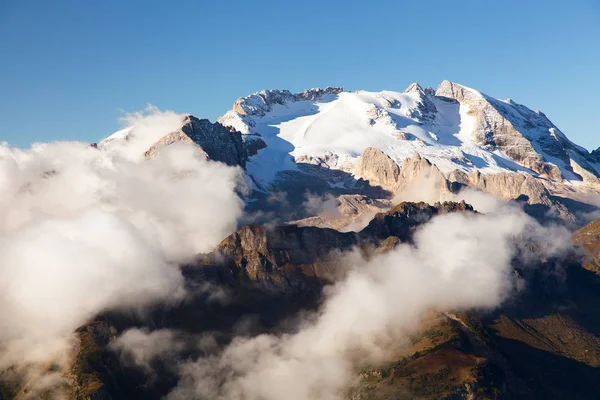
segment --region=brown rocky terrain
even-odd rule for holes
[[[222,162],[228,165],[245,167],[248,158],[248,154],[243,142],[240,133],[225,127],[217,122],[213,124],[208,119],[199,119],[191,115],[189,115],[184,118],[181,129],[167,134],[160,139],[144,152],[144,157],[149,158],[154,157],[160,149],[178,142],[186,144],[196,144],[202,149],[209,159]]]
[[[600,219],[596,219],[574,233],[574,240],[588,252],[588,256],[583,264],[585,268],[600,274]]]
[[[582,267],[582,258],[574,254],[566,260],[540,260],[536,270],[516,264],[514,270],[528,282],[526,289],[496,310],[453,313],[439,313],[433,310],[424,315],[419,330],[411,336],[410,343],[391,350],[387,361],[379,365],[366,365],[357,373],[358,385],[348,389],[347,399],[593,399],[600,388],[600,317],[597,312],[600,302],[600,276]],[[106,399],[161,398],[177,383],[177,376],[169,365],[156,364],[160,377],[123,363],[110,346],[115,337],[129,327],[170,328],[194,334],[213,331],[225,344],[234,333],[236,325],[250,317],[253,321],[249,329],[258,333],[280,329],[281,322],[303,309],[311,309],[319,305],[321,288],[343,270],[343,253],[358,246],[367,257],[374,252],[387,252],[402,242],[410,241],[413,230],[438,214],[474,211],[467,203],[446,202],[432,206],[425,203],[403,203],[384,213],[377,214],[362,231],[344,233],[329,229],[288,225],[271,227],[245,226],[222,241],[214,252],[199,256],[195,263],[182,267],[190,288],[199,288],[208,283],[221,287],[230,294],[230,301],[222,304],[209,300],[205,291],[199,290],[194,298],[174,307],[159,306],[147,316],[139,317],[109,312],[77,330],[77,343],[70,368],[64,376],[70,399]],[[1,372],[3,398],[26,398],[28,383],[16,369]],[[598,220],[574,234],[574,241],[597,257],[600,241]],[[558,263],[566,264],[565,275],[549,274]]]

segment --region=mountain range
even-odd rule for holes
[[[597,206],[590,200],[600,189],[600,157],[598,151],[590,152],[574,143],[540,111],[534,111],[509,99],[499,100],[467,87],[444,80],[436,90],[413,83],[403,92],[348,92],[338,87],[309,89],[295,94],[285,90],[267,90],[237,99],[231,108],[214,123],[190,115],[183,117],[180,129],[174,132],[157,131],[135,151],[149,157],[159,148],[179,141],[199,145],[210,159],[243,167],[253,193],[248,199],[263,199],[265,193],[291,191],[290,198],[300,197],[296,190],[339,195],[367,195],[372,201],[390,198],[413,183],[426,181],[434,198],[417,200],[441,200],[464,187],[472,187],[506,200],[518,200],[527,204],[527,208],[541,218],[551,215],[581,224]],[[100,147],[113,148],[135,136],[135,132],[125,128],[98,143]],[[270,205],[260,201],[249,207],[262,209]],[[338,220],[337,228],[345,224]]]
[[[130,168],[157,160],[168,150],[184,145],[211,174],[210,164],[237,171],[239,179],[235,192],[244,210],[237,227],[207,252],[197,252],[176,265],[167,264],[181,275],[186,296],[172,301],[156,301],[140,312],[105,306],[75,330],[65,366],[52,360],[36,366],[36,375],[30,374],[26,363],[0,367],[0,398],[144,399],[335,400],[418,399],[595,399],[600,390],[600,217],[600,149],[590,152],[574,143],[544,114],[508,99],[500,100],[454,82],[444,81],[435,89],[412,84],[403,92],[346,91],[338,86],[292,93],[286,90],[266,90],[240,98],[216,121],[172,113],[146,124],[133,124],[82,150],[87,154],[111,154],[111,160],[128,160]],[[161,222],[177,204],[165,204],[167,211],[152,220],[144,208],[139,216],[147,230]],[[63,173],[56,162],[41,175],[49,180]],[[171,176],[195,174],[186,167]],[[61,376],[55,387],[47,377]],[[83,252],[76,261],[86,263]]]

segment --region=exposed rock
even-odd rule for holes
[[[419,83],[415,82],[411,84],[404,90],[403,94],[404,93],[421,92],[423,91],[423,89]]]
[[[483,174],[479,171],[475,171],[467,176],[466,184],[505,200],[511,200],[520,198],[525,199],[530,204],[541,204],[549,206],[552,205],[548,191],[544,185],[537,179],[528,174],[518,173],[507,173]],[[453,176],[462,180],[464,176]]]
[[[288,102],[294,102],[304,100],[314,100],[328,94],[337,95],[345,90],[340,87],[328,87],[324,89],[318,88],[309,89],[299,93],[294,94],[287,90],[264,90],[236,100],[233,105],[233,110],[242,116],[249,115],[255,115],[262,116],[271,110],[274,105],[282,105]]]
[[[409,240],[413,231],[420,225],[436,215],[452,212],[472,212],[473,208],[466,203],[444,202],[432,206],[425,203],[402,203],[386,213],[378,213],[364,229],[357,234],[353,232],[344,233],[331,229],[308,226],[286,225],[269,228],[255,225],[244,226],[221,242],[213,253],[200,256],[198,263],[205,266],[221,265],[226,267],[230,272],[229,278],[221,273],[219,280],[247,280],[259,283],[268,288],[288,294],[292,294],[307,290],[314,290],[337,274],[336,269],[339,265],[340,252],[346,251],[356,246],[375,249],[380,241],[393,236],[402,241]]]
[[[384,199],[373,199],[365,195],[342,195],[337,198],[339,204],[337,208],[338,214],[333,216],[323,215],[319,215],[289,222],[299,226],[311,226],[335,229],[341,231],[357,231],[364,228],[375,214],[391,208],[392,204],[390,200]]]
[[[332,169],[338,167],[339,158],[338,155],[327,151],[324,155],[320,156],[309,156],[303,155],[295,158],[295,162],[300,164],[305,163],[314,165],[325,168]]]
[[[475,125],[472,135],[473,140],[480,146],[499,150],[521,165],[556,181],[561,181],[564,177],[556,163],[560,163],[565,170],[571,171],[570,154],[575,153],[582,159],[591,161],[592,157],[587,151],[569,141],[565,135],[541,112],[532,110],[513,101],[502,101],[492,98],[472,89],[445,80],[439,86],[436,92],[437,96],[453,99],[468,107],[468,113],[475,118]],[[598,172],[586,162],[580,161],[579,165],[586,170],[588,174],[598,176]]]
[[[248,225],[241,228],[220,243],[214,252],[203,258],[202,263],[222,262],[229,267],[234,276],[241,276],[281,291],[289,293],[310,289],[310,277],[327,280],[329,272],[326,263],[327,258],[332,251],[349,249],[358,243],[355,235],[351,233],[343,233],[330,229],[310,227],[299,227],[295,225],[280,226],[272,228]]]
[[[67,378],[72,388],[73,396],[77,400],[81,399],[108,400],[112,399],[106,386],[108,378],[107,373],[107,367],[103,358],[103,353],[110,342],[116,337],[117,331],[112,325],[104,321],[94,321],[79,328],[76,332],[77,344],[75,348],[75,356]]]
[[[437,192],[437,196],[442,199],[451,193],[451,184],[441,172],[438,167],[425,158],[418,153],[415,153],[412,158],[408,158],[403,161],[400,171],[400,176],[398,182],[398,189],[402,190],[413,183],[426,182]]]
[[[360,157],[357,169],[357,175],[366,180],[372,185],[380,186],[383,188],[392,192],[400,192],[405,189],[410,185],[417,182],[425,182],[440,190],[438,194],[440,199],[450,193],[451,185],[438,168],[419,154],[415,153],[412,158],[408,158],[403,161],[401,167],[392,159],[381,150],[373,148],[367,148]]]
[[[248,158],[248,154],[241,137],[241,133],[227,128],[217,122],[213,124],[208,119],[199,119],[189,114],[184,120],[183,126],[180,130],[167,134],[154,144],[144,153],[147,158],[154,157],[159,150],[163,147],[168,146],[176,142],[180,142],[189,144],[194,143],[201,147],[210,160],[220,161],[232,166],[236,165],[245,167]]]
[[[581,177],[584,183],[592,184],[595,185],[600,184],[600,180],[598,176],[590,171],[595,171],[594,167],[590,165],[583,159],[579,159],[578,163],[574,158],[570,158],[570,165],[574,173]],[[581,162],[584,165],[580,165]]]
[[[539,173],[545,173],[544,161],[541,155],[537,153],[529,141],[518,132],[510,122],[499,113],[481,93],[446,80],[437,87],[436,95],[456,100],[469,106],[469,114],[476,118],[475,127],[472,133],[473,140],[480,146],[490,146],[498,149],[520,164]]]
[[[242,136],[248,157],[251,157],[257,154],[259,150],[263,149],[267,147],[266,143],[257,135],[244,135]]]
[[[577,231],[573,235],[574,241],[585,249],[589,256],[583,264],[585,268],[595,272],[596,274],[600,275],[600,218],[593,221]]]
[[[459,170],[454,170],[447,177],[448,181],[460,184],[465,186],[469,184],[469,174],[463,171]]]
[[[398,184],[400,173],[400,168],[398,164],[382,151],[383,150],[369,147],[363,152],[358,163],[358,175],[369,182],[372,186],[380,186],[384,188],[395,188]]]
[[[410,134],[401,130],[397,130],[392,133],[392,135],[395,137],[400,140],[409,140],[413,137]]]
[[[423,202],[418,203],[404,202],[396,206],[387,212],[377,214],[366,227],[360,232],[360,236],[366,240],[383,240],[392,236],[398,238],[402,241],[407,241],[418,226],[428,221],[433,217],[437,215],[454,212],[474,212],[472,205],[463,202],[449,202],[437,203],[433,206]]]

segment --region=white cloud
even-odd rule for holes
[[[183,293],[183,279],[176,265],[201,252],[206,252],[235,229],[244,204],[236,193],[241,173],[239,169],[205,159],[195,146],[179,144],[164,149],[152,160],[127,158],[117,152],[96,149],[84,143],[58,142],[49,144],[37,144],[27,151],[0,145],[0,311],[0,365],[52,359],[58,354],[63,354],[73,330],[98,313],[111,308],[139,308],[153,302],[180,299]],[[129,119],[137,126],[151,131],[159,116],[136,114]]]
[[[525,240],[540,230],[557,244],[548,248],[558,252],[568,241],[568,236],[551,236],[555,231],[547,231],[519,210],[487,215],[449,214],[436,217],[416,232],[413,246],[404,243],[388,254],[378,256],[368,261],[349,258],[351,271],[344,280],[328,289],[326,301],[315,317],[301,325],[295,333],[282,335],[265,335],[249,338],[238,338],[218,356],[198,359],[181,365],[182,378],[179,385],[170,395],[171,399],[193,398],[266,400],[286,398],[291,400],[342,399],[344,390],[354,382],[358,368],[376,362],[392,348],[406,339],[408,332],[415,328],[422,313],[430,309],[445,311],[475,308],[491,308],[497,306],[517,288],[517,279],[512,272],[511,260],[516,254],[515,242]]]
[[[339,202],[335,196],[331,194],[319,195],[307,192],[305,194],[305,200],[302,204],[302,206],[306,211],[309,216],[321,216],[327,218],[332,218],[339,217],[341,214],[338,208]]]
[[[144,153],[148,149],[162,137],[181,128],[183,123],[184,115],[179,114],[169,110],[163,111],[152,105],[148,105],[145,110],[132,113],[126,113],[119,119],[124,126],[124,129],[115,133],[102,141],[99,145],[106,150],[117,154],[125,158],[132,160],[138,160],[142,158]]]

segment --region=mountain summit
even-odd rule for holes
[[[238,99],[231,110],[218,119],[220,123],[240,131],[246,141],[263,141],[267,147],[250,161],[248,172],[263,183],[269,183],[275,178],[277,171],[296,168],[295,164],[301,162],[321,165],[327,168],[349,170],[355,164],[364,150],[370,147],[379,148],[399,163],[416,152],[431,161],[445,173],[455,171],[470,172],[476,169],[484,173],[507,172],[523,172],[554,181],[581,181],[597,183],[600,169],[598,160],[581,147],[574,144],[543,114],[509,100],[498,100],[473,89],[448,81],[443,81],[436,90],[423,88],[417,83],[413,83],[402,93],[390,91],[374,92],[345,92],[340,88],[312,89],[296,94],[277,90],[263,91]]]
[[[346,91],[340,87],[315,88],[296,93],[285,90],[265,90],[237,99],[229,110],[214,123],[190,115],[173,117],[147,132],[143,126],[124,129],[101,141],[98,147],[126,151],[152,158],[162,147],[178,142],[196,144],[211,159],[243,167],[256,195],[265,197],[268,193],[294,191],[293,197],[306,191],[344,195],[356,195],[388,200],[416,181],[427,179],[434,187],[432,201],[443,200],[445,195],[466,186],[476,188],[505,200],[523,200],[534,207],[538,216],[547,214],[548,208],[556,208],[560,217],[575,220],[574,213],[590,211],[587,192],[600,193],[600,157],[575,144],[542,112],[532,110],[509,99],[499,100],[471,88],[445,80],[435,90],[413,83],[404,92],[384,91],[380,92]],[[385,191],[376,193],[365,188],[365,184]]]

